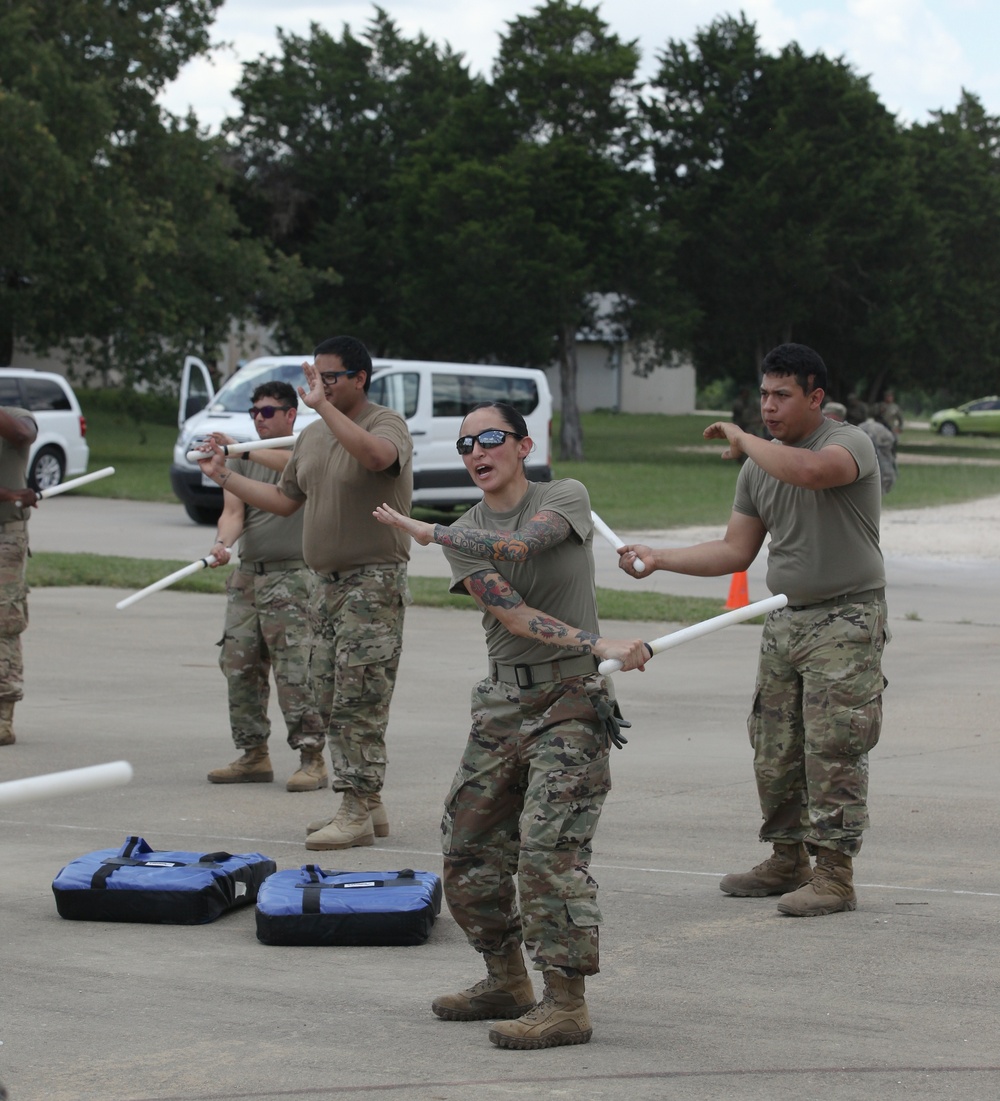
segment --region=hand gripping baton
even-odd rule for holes
[[[42,490],[36,494],[41,499],[46,499],[60,494],[114,474],[116,469],[112,466],[81,476]]]
[[[0,783],[0,805],[8,805],[42,798],[77,794],[129,783],[133,777],[132,765],[123,760],[115,762],[53,773]]]
[[[151,594],[168,587],[177,581],[216,563],[217,559],[212,555],[208,555],[162,578],[141,590],[118,602],[115,606],[118,610],[125,608]]]
[[[592,511],[591,514],[595,529],[617,550],[625,545],[624,543],[596,513]],[[637,573],[643,573],[645,570],[645,565],[641,559],[636,558],[634,568]]]
[[[734,624],[783,608],[787,605],[787,596],[779,594],[692,625],[646,643],[653,655]],[[601,674],[606,675],[619,671],[623,665],[616,659],[608,659],[599,663],[598,670]]]
[[[292,436],[265,439],[219,446],[226,457],[245,454],[252,451],[279,448],[289,448],[293,446],[297,437]],[[211,451],[192,450],[186,453],[187,461],[195,463],[211,456]]]

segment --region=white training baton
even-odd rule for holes
[[[646,643],[652,656],[681,644],[726,627],[785,607],[788,601],[786,595],[779,594],[695,624]],[[598,670],[601,674],[606,675],[619,671],[623,665],[616,659],[608,659],[599,663]]]
[[[116,469],[112,466],[81,476],[42,490],[36,494],[40,499],[44,499],[55,496],[89,483],[114,474]]]
[[[77,794],[129,783],[133,777],[133,767],[125,760],[53,773],[0,783],[0,806],[50,797]]]
[[[117,603],[115,608],[120,610],[136,602],[153,593],[168,587],[183,578],[215,564],[217,560],[214,555],[208,555],[164,577]]]
[[[617,550],[626,545],[594,511],[591,511],[592,520],[597,531]],[[634,568],[637,573],[643,573],[645,570],[645,563],[637,557],[634,563]]]
[[[292,436],[264,439],[226,445],[220,445],[222,452],[226,457],[240,455],[253,451],[278,448],[289,448],[293,446],[297,437]],[[192,450],[187,453],[186,457],[189,462],[197,462],[211,456],[212,451]]]

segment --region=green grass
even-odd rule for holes
[[[28,581],[31,588],[93,586],[137,591],[190,563],[180,561],[139,559],[89,554],[67,554],[43,552],[31,556],[28,565]],[[722,609],[716,600],[622,591],[598,588],[598,604],[601,617],[608,620],[692,623],[721,613]],[[437,608],[475,609],[472,598],[449,593],[447,579],[410,576],[409,585],[416,604]],[[232,566],[212,570],[202,570],[179,581],[171,589],[177,591],[222,594]]]

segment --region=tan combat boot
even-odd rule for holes
[[[542,1000],[520,1018],[498,1024],[489,1031],[489,1040],[499,1047],[524,1050],[587,1043],[593,1034],[584,995],[585,980],[582,976],[569,978],[556,971],[546,970],[544,974],[545,988]]]
[[[263,745],[247,748],[241,757],[226,767],[210,771],[207,776],[209,782],[220,784],[272,782],[274,777],[267,746]]]
[[[325,764],[323,747],[302,747],[300,751],[300,767],[289,779],[286,784],[286,790],[290,792],[301,792],[310,791],[326,788],[329,784],[329,779]]]
[[[305,845],[306,849],[315,850],[343,849],[353,847],[374,845],[374,834],[372,822],[366,799],[350,788],[343,793],[343,800],[337,813],[328,825],[308,835]]]
[[[790,844],[774,842],[772,856],[746,873],[735,873],[724,876],[719,885],[723,892],[736,897],[761,897],[778,894],[784,894],[808,883],[813,875],[808,854],[803,843]]]
[[[519,944],[504,955],[484,953],[488,976],[468,989],[436,998],[432,1004],[433,1013],[446,1020],[463,1021],[518,1018],[535,1005],[535,996]]]
[[[9,700],[4,700],[0,702],[0,746],[14,744],[16,739],[12,724],[15,701]]]
[[[367,801],[375,837],[388,837],[390,832],[388,816],[380,794],[376,793],[365,797]],[[323,829],[333,821],[332,816],[315,820],[307,824],[306,831],[307,835],[311,834]]]
[[[823,848],[817,852],[815,872],[811,881],[793,892],[784,895],[779,902],[777,908],[780,913],[792,916],[820,916],[843,911],[854,911],[858,905],[853,885],[853,863],[851,857],[836,851]]]

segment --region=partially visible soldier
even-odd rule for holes
[[[873,415],[891,430],[896,437],[900,436],[904,423],[902,412],[895,400],[894,391],[886,390],[883,395],[883,399],[875,408]]]
[[[23,663],[21,635],[28,623],[26,572],[27,545],[27,521],[24,509],[37,505],[38,495],[27,486],[26,475],[29,450],[37,435],[37,423],[27,410],[15,407],[0,408],[0,746],[14,744],[13,715],[16,702],[23,698]]]
[[[868,417],[869,413],[868,407],[864,401],[862,401],[856,393],[852,391],[847,396],[845,400],[846,408],[846,421],[851,424],[855,425],[859,425]]]
[[[219,566],[230,561],[230,548],[240,539],[240,564],[228,579],[226,616],[219,661],[227,680],[231,733],[240,757],[228,766],[208,772],[208,781],[217,784],[271,782],[274,775],[267,747],[271,726],[268,716],[269,673],[273,671],[278,701],[288,730],[287,743],[300,754],[300,767],[285,784],[288,791],[299,792],[328,787],[329,779],[324,761],[325,727],[314,701],[309,669],[312,636],[309,624],[309,604],[313,588],[313,575],[302,558],[303,515],[300,511],[287,518],[250,506],[224,488],[224,508],[218,524],[218,536],[210,551]],[[297,395],[288,382],[269,381],[254,389],[250,413],[261,440],[291,436],[297,413]],[[253,452],[254,458],[229,458],[227,467],[261,483],[277,485],[291,450],[270,449]],[[234,441],[215,437],[222,443]]]
[[[891,428],[879,418],[869,417],[858,426],[868,435],[875,447],[879,467],[882,492],[883,496],[891,490],[898,476],[897,439]]]

